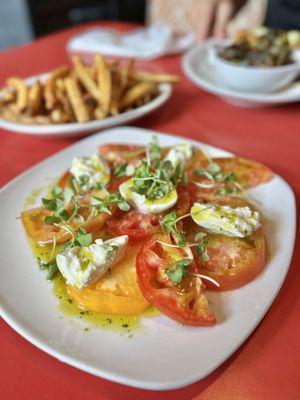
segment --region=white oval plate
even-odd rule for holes
[[[226,87],[219,81],[214,64],[213,49],[215,43],[212,39],[198,45],[185,54],[182,60],[182,67],[184,72],[188,78],[201,88],[224,99],[227,102],[242,107],[258,107],[273,106],[286,103],[300,101],[300,83],[296,82],[278,92],[267,94],[258,94],[242,92]]]
[[[247,285],[235,291],[220,293],[208,292],[208,297],[218,318],[218,324],[213,327],[183,327],[163,315],[142,319],[141,329],[136,331],[130,339],[126,335],[122,336],[117,332],[92,328],[88,333],[84,331],[85,324],[80,320],[72,319],[73,323],[65,316],[61,317],[57,307],[58,300],[51,291],[51,283],[46,281],[44,273],[39,270],[26,239],[21,222],[16,219],[22,209],[24,201],[32,189],[43,186],[66,170],[74,157],[93,154],[99,144],[125,142],[146,145],[154,132],[130,127],[120,127],[97,134],[79,142],[37,165],[18,177],[0,191],[0,219],[3,227],[0,231],[1,271],[0,288],[0,306],[1,316],[20,334],[36,346],[62,361],[83,370],[107,379],[140,388],[159,390],[178,388],[192,383],[206,376],[221,364],[242,344],[255,328],[266,313],[280,289],[288,270],[294,245],[296,216],[294,195],[290,187],[281,177],[277,176],[270,182],[251,191],[252,196],[260,202],[265,221],[268,246],[270,256],[264,272],[256,279]],[[161,145],[172,145],[180,142],[183,138],[157,133]],[[212,156],[229,156],[228,152],[203,144],[202,147]],[[199,146],[198,142],[190,141],[192,145]]]
[[[159,85],[159,92],[158,96],[146,104],[135,109],[99,120],[95,120],[82,123],[51,124],[47,125],[29,124],[14,122],[0,117],[0,128],[19,133],[50,138],[63,137],[82,137],[98,131],[104,129],[132,122],[152,112],[163,105],[169,98],[172,92],[172,86],[166,82]],[[31,77],[25,80],[26,83],[30,84],[39,79],[43,80],[47,77],[48,73],[37,76]]]

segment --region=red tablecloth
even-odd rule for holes
[[[108,399],[112,400],[157,399],[249,400],[282,399],[295,400],[300,398],[300,252],[298,235],[293,262],[282,290],[261,324],[241,348],[226,362],[207,378],[186,388],[167,392],[149,392],[114,384],[80,371],[60,362],[37,349],[16,333],[1,319],[0,324],[0,397],[4,399],[82,399]],[[299,168],[300,164],[300,105],[296,104],[267,109],[242,109],[227,104],[215,97],[200,90],[182,76],[182,82],[175,88],[172,98],[164,108],[136,123],[135,125],[193,138],[226,149],[243,156],[252,157],[267,164],[291,184],[298,198],[300,194]],[[70,36],[85,28],[81,26],[51,35],[25,46],[0,54],[0,85],[9,76],[18,75],[23,77],[47,71],[67,61],[65,45]],[[73,142],[72,139],[49,140],[0,131],[0,185],[4,184],[27,168]],[[167,57],[151,63],[156,67],[182,75],[179,57]],[[113,24],[121,29],[128,29],[129,25]]]

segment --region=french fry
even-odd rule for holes
[[[152,73],[145,71],[131,71],[130,73],[130,77],[137,81],[147,82],[160,83],[177,83],[180,81],[180,77],[176,75],[166,74],[160,74]]]
[[[107,115],[105,111],[99,106],[97,107],[96,107],[94,111],[94,115],[95,119],[101,119],[105,118],[106,114]]]
[[[111,73],[109,68],[101,54],[96,54],[95,59],[96,70],[99,92],[100,90],[100,99],[101,105],[103,112],[107,114],[109,112],[109,108],[111,99],[111,94],[112,84]]]
[[[19,118],[18,117],[18,113],[17,113],[9,107],[6,107],[1,110],[1,116],[6,119],[10,121],[17,122]]]
[[[28,103],[27,114],[31,116],[35,115],[37,113],[41,106],[42,102],[43,89],[41,84],[40,81],[36,81],[29,89],[28,99],[29,97]]]
[[[60,90],[57,86],[56,89],[56,96],[61,107],[64,113],[67,117],[67,121],[70,122],[75,120],[75,117],[72,108],[71,104],[67,95],[65,91],[65,86],[63,82],[62,85],[58,85],[60,86]]]
[[[93,80],[96,80],[96,67],[95,62],[94,64],[88,67],[86,66],[85,68],[86,70],[89,74]]]
[[[80,91],[77,81],[73,78],[66,78],[64,82],[65,84],[67,94],[77,121],[82,123],[87,121],[90,119],[89,116],[88,111],[83,101],[81,92]]]
[[[57,79],[65,77],[69,71],[69,67],[63,66],[54,70],[50,75],[46,81],[44,87],[44,93],[46,109],[50,110],[54,108],[56,104],[57,100],[55,92],[56,81]]]
[[[7,87],[2,90],[0,101],[0,115],[5,118],[24,123],[46,124],[65,123],[74,121],[83,122],[95,119],[103,119],[147,104],[157,95],[159,83],[164,82],[174,83],[180,81],[178,76],[166,74],[157,74],[144,71],[139,71],[134,68],[134,61],[130,60],[125,66],[120,66],[119,60],[105,60],[101,54],[96,54],[92,66],[86,66],[77,55],[72,58],[73,68],[62,66],[52,71],[44,82],[37,81],[31,85],[27,85],[21,80],[17,78],[11,78],[7,80]]]
[[[130,59],[125,68],[119,69],[121,85],[124,90],[127,86],[129,82],[131,75],[133,71],[134,61],[133,59]]]
[[[13,102],[16,100],[16,91],[14,90],[4,89],[2,92],[2,98],[3,102],[8,102],[6,103]]]
[[[23,81],[17,78],[11,78],[7,80],[7,85],[12,88],[16,91],[17,95],[16,105],[19,111],[21,112],[25,111],[26,108],[28,104],[28,89],[26,85],[25,85]]]
[[[142,83],[138,83],[129,89],[122,98],[120,103],[119,104],[119,109],[123,110],[129,107],[135,103],[138,100],[148,94],[154,93],[157,89],[157,88],[156,84],[149,82],[140,82]]]
[[[6,107],[5,109],[1,110],[1,116],[6,119],[15,122],[23,123],[28,124],[34,124],[49,125],[51,122],[48,116],[42,115],[37,115],[33,117],[29,116],[25,114],[20,114],[18,110],[16,112],[16,108]]]
[[[68,122],[68,115],[63,112],[60,108],[55,108],[57,109],[53,109],[50,114],[50,118],[52,122],[57,124],[59,123],[63,123]]]
[[[82,62],[78,56],[73,56],[72,59],[73,64],[75,69],[75,73],[77,77],[82,84],[85,88],[92,96],[95,100],[99,102],[101,101],[100,96],[100,94],[96,83],[92,78],[90,74],[87,71],[85,67],[82,63]]]
[[[57,95],[57,91],[63,92],[64,94],[65,90],[65,87],[63,78],[60,78],[55,81],[56,91],[56,93]]]
[[[115,99],[114,98],[111,102],[110,109],[110,114],[114,116],[119,114],[119,112],[118,101]]]

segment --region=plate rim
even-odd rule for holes
[[[258,105],[278,105],[286,103],[290,103],[300,101],[300,88],[299,93],[291,95],[285,95],[284,97],[278,98],[278,93],[270,94],[243,93],[235,90],[217,85],[204,78],[197,73],[191,65],[194,58],[201,51],[209,51],[210,47],[214,44],[214,40],[209,40],[201,44],[196,45],[183,55],[181,62],[181,66],[185,75],[197,86],[208,92],[223,98],[230,98],[233,100],[247,101]],[[201,60],[200,56],[198,60]]]
[[[0,117],[0,128],[3,129],[20,134],[52,138],[61,137],[72,137],[80,136],[105,129],[109,129],[120,125],[129,123],[145,116],[159,108],[166,103],[171,96],[173,91],[173,86],[169,83],[158,83],[159,94],[149,102],[132,110],[121,113],[114,116],[110,116],[99,120],[93,120],[83,123],[75,122],[60,124],[27,124],[8,120],[4,118]],[[51,72],[45,72],[40,74],[35,75],[22,79],[26,83],[32,83],[38,79],[45,80],[50,73]],[[0,92],[0,99],[2,96],[2,89]]]
[[[294,219],[291,227],[293,240],[289,245],[289,258],[284,272],[281,276],[281,282],[279,287],[272,295],[268,302],[264,304],[262,315],[259,315],[252,326],[228,352],[223,357],[218,363],[213,365],[210,369],[206,369],[204,373],[196,373],[180,380],[168,382],[154,382],[145,381],[128,377],[117,372],[108,372],[104,369],[93,367],[79,361],[74,357],[62,354],[58,351],[54,350],[51,345],[45,344],[37,335],[28,333],[24,324],[16,322],[13,317],[10,317],[10,312],[4,309],[0,302],[0,316],[20,335],[36,347],[60,361],[77,368],[80,370],[110,381],[132,387],[156,391],[178,389],[196,382],[204,378],[216,369],[228,359],[247,339],[257,327],[268,311],[279,293],[289,270],[294,251],[296,227],[296,204],[295,195],[290,185],[280,176],[276,174],[275,175],[290,193],[293,204],[293,209]],[[43,167],[50,159],[69,151],[70,148],[81,147],[87,141],[95,139],[94,135],[72,144],[44,159],[40,162],[32,166],[11,180],[0,189],[0,196],[13,185],[37,168]],[[127,126],[123,126],[104,130],[95,135],[101,136],[104,133],[114,134],[123,129],[130,129],[139,132],[156,134],[181,140],[186,140],[199,147],[204,146],[222,151],[230,156],[234,156],[234,154],[215,146],[185,137],[152,130]]]

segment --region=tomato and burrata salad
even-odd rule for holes
[[[152,306],[168,317],[182,324],[204,326],[216,324],[218,318],[211,310],[206,295],[206,288],[220,291],[237,289],[255,278],[266,265],[266,248],[262,216],[250,200],[246,190],[269,181],[272,177],[271,169],[250,159],[238,158],[211,158],[202,151],[185,142],[169,147],[161,147],[154,136],[147,147],[122,144],[108,144],[100,147],[97,153],[74,159],[69,168],[51,190],[48,196],[41,199],[41,207],[26,210],[22,214],[22,221],[31,244],[39,253],[38,262],[41,268],[48,270],[48,280],[59,274],[69,296],[81,310],[120,316],[139,316]]]

